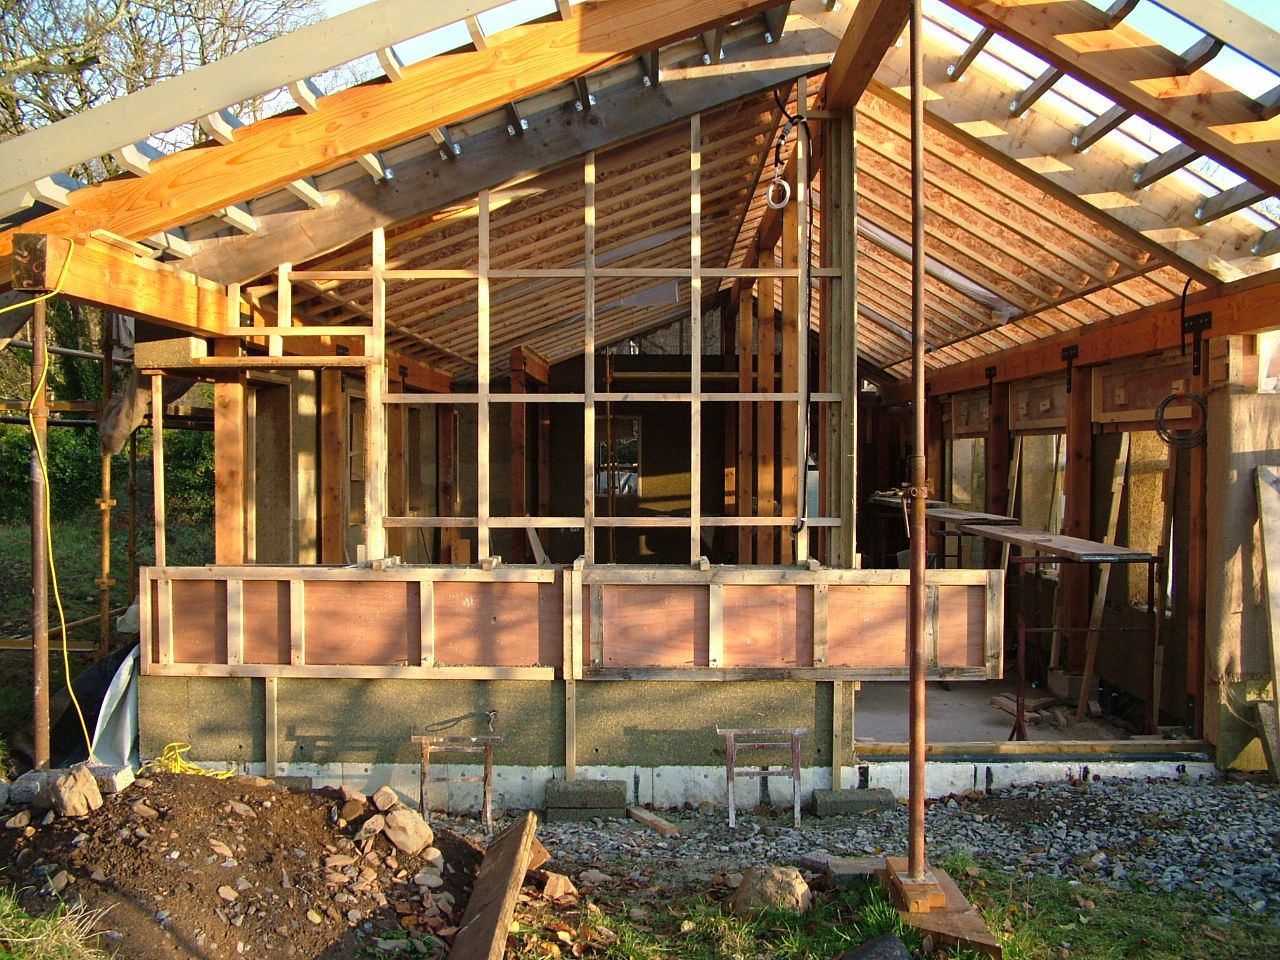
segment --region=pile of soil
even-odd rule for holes
[[[160,774],[138,782],[83,819],[32,816],[28,829],[0,829],[0,884],[17,889],[28,910],[44,913],[60,900],[108,910],[98,925],[103,945],[123,957],[156,960],[196,956],[217,960],[248,956],[351,958],[388,947],[393,936],[418,955],[445,954],[444,943],[465,907],[483,852],[474,842],[448,830],[437,831],[432,845],[412,857],[398,852],[383,835],[355,839],[362,821],[376,811],[371,804],[351,823],[338,818],[344,799],[335,791],[293,792],[260,777],[226,779]],[[442,856],[439,880],[425,881]]]

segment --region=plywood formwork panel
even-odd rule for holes
[[[434,589],[435,659],[441,665],[470,665],[523,666],[558,664],[562,656],[563,629],[562,590],[557,584],[519,583],[464,583],[438,583]]]
[[[404,582],[362,582],[357,592],[342,582],[308,582],[306,589],[305,614],[308,627],[306,641],[306,657],[308,664],[392,664],[411,663],[418,652],[419,618],[417,598]]]
[[[709,665],[708,646],[709,605],[707,590],[701,587],[671,585],[653,586],[612,585],[604,589],[604,666],[644,666],[705,667]]]

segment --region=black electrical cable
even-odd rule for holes
[[[1161,439],[1170,446],[1180,449],[1189,449],[1198,445],[1204,441],[1207,433],[1207,408],[1204,399],[1199,395],[1176,391],[1163,398],[1156,409],[1154,418],[1157,432]],[[1200,423],[1189,431],[1175,431],[1168,426],[1165,416],[1169,405],[1187,400],[1198,408]]]
[[[796,523],[792,527],[792,535],[797,535],[804,530],[807,523],[808,497],[808,478],[811,441],[810,419],[811,415],[811,394],[810,379],[807,375],[804,386],[804,461],[800,466],[800,508]],[[776,105],[787,121],[780,132],[774,148],[776,170],[782,169],[781,152],[787,136],[792,128],[803,129],[807,147],[812,144],[811,131],[806,116],[789,114],[775,87],[773,94]],[[803,253],[804,314],[801,329],[804,333],[799,348],[808,351],[808,332],[811,326],[812,308],[812,267],[810,251],[806,249]],[[811,200],[808,204],[807,228],[810,241],[813,235],[814,219],[814,206]]]

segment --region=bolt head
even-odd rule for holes
[[[1139,183],[1141,179],[1141,173],[1135,173],[1131,177],[1132,181],[1135,185]]]
[[[946,76],[950,77],[954,76],[956,72],[956,65],[952,64],[954,65],[949,65],[946,69]]]
[[[1205,209],[1202,207],[1200,207],[1195,210],[1194,216],[1197,221],[1202,220],[1205,214]]]
[[[651,80],[649,76],[645,75],[642,79],[642,85],[646,87],[651,87]]]
[[[702,57],[702,62],[706,65],[710,65],[712,61],[709,53],[704,53]]]
[[[1020,104],[1018,100],[1010,101],[1009,107],[1009,111],[1011,114],[1015,114],[1018,112]]]
[[[581,100],[575,100],[574,105],[576,111],[581,112],[584,110],[584,106]]]
[[[520,122],[520,126],[522,130],[529,130],[529,123],[527,119],[521,118]]]
[[[764,40],[767,44],[771,44],[774,42],[774,38],[771,32],[767,31],[764,34]]]
[[[460,145],[456,143],[452,145],[452,151],[455,156],[462,154],[462,149]]]
[[[588,105],[595,106],[597,102],[595,94],[588,94]]]
[[[515,127],[509,123],[506,127],[507,132],[509,136],[514,136],[516,132]]]
[[[1080,137],[1077,135],[1073,135],[1071,139],[1071,144],[1073,148],[1079,148],[1080,142]]]

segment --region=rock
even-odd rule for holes
[[[646,923],[651,920],[652,916],[649,910],[643,907],[638,906],[630,909],[628,916],[631,921],[638,923]]]
[[[28,827],[30,823],[30,813],[26,810],[20,810],[5,821],[4,825],[5,829],[20,830]]]
[[[10,785],[7,779],[0,777],[0,809],[9,803]]]
[[[812,901],[812,894],[802,875],[795,867],[767,866],[749,868],[744,872],[742,880],[732,897],[730,903],[733,911],[741,915],[746,915],[770,908],[774,908],[799,913],[806,912]]]
[[[440,874],[427,871],[423,871],[414,876],[414,881],[418,886],[430,889],[437,889],[443,885],[444,881]]]
[[[209,838],[208,843],[210,847],[216,854],[224,859],[234,859],[234,854],[228,845],[215,838]]]
[[[55,895],[59,894],[67,887],[70,882],[71,878],[67,871],[63,870],[58,870],[48,881],[48,891]]]
[[[344,854],[336,854],[328,856],[324,860],[324,864],[328,869],[340,871],[343,868],[355,864],[355,858],[350,855]]]
[[[384,830],[386,823],[386,818],[380,814],[376,814],[368,818],[354,837],[354,842],[359,843],[367,839],[373,838]]]
[[[89,768],[93,775],[100,792],[104,796],[118,794],[134,784],[136,779],[132,768],[128,765],[116,766],[110,766],[103,764],[94,764]]]
[[[252,775],[238,775],[232,778],[232,782],[240,786],[249,787],[257,789],[266,789],[275,787],[275,783],[271,780],[260,776]]]
[[[611,879],[609,875],[595,869],[588,869],[580,872],[578,876],[579,882],[589,885],[596,885],[609,882]]]
[[[865,943],[853,950],[840,955],[839,960],[911,960],[912,955],[901,940],[893,934],[884,934]]]
[[[443,869],[444,865],[444,860],[443,855],[440,850],[433,846],[421,851],[419,855],[422,860],[426,861],[429,865],[438,869]]]
[[[557,900],[564,897],[577,895],[577,889],[568,877],[554,872],[548,872],[546,881],[543,888],[543,896],[550,900]]]
[[[56,777],[49,789],[50,799],[53,807],[60,815],[71,817],[83,817],[102,806],[102,796],[94,776],[85,763],[75,765],[69,772]]]
[[[232,812],[242,817],[256,819],[256,812],[246,804],[233,800],[228,803]]]
[[[47,807],[47,788],[52,780],[53,771],[40,771],[32,770],[24,773],[18,777],[10,784],[9,799],[14,805]]]
[[[90,876],[91,881],[101,885],[106,884],[108,879],[105,873],[100,869],[95,869]]]
[[[389,841],[400,851],[408,855],[414,855],[432,843],[434,836],[432,829],[416,811],[403,808],[393,810],[385,816],[384,833]]]
[[[313,909],[307,909],[306,916],[311,923],[319,925],[323,922],[323,917],[320,913]]]
[[[136,801],[130,806],[134,814],[144,819],[154,820],[159,818],[159,812],[143,801]]]
[[[339,793],[343,802],[348,802],[355,801],[364,804],[367,800],[366,795],[362,792],[349,785],[343,784],[339,789]]]
[[[357,820],[364,815],[367,806],[363,800],[358,800],[352,799],[343,802],[338,811],[338,817],[343,820],[350,822]]]
[[[383,785],[376,790],[371,798],[373,803],[377,810],[384,813],[393,809],[399,802],[397,795],[389,786]]]
[[[222,885],[217,888],[218,895],[225,901],[229,903],[234,902],[239,899],[239,893],[232,887],[228,885]]]
[[[743,882],[743,874],[734,872],[735,873],[729,873],[724,876],[724,882],[726,886],[736,889]]]

